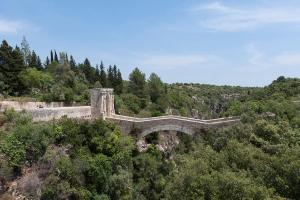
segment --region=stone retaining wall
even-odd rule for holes
[[[90,119],[91,117],[91,107],[89,106],[79,106],[77,107],[67,107],[47,108],[39,109],[25,110],[28,112],[32,114],[33,120],[34,121],[49,121],[53,119],[58,119],[62,117],[62,116],[66,116],[69,118],[75,118]]]
[[[31,102],[13,101],[0,101],[0,112],[3,112],[5,109],[12,108],[15,110],[30,110],[44,108],[52,108],[61,107],[65,107],[67,106],[66,103],[62,102]],[[75,106],[75,104],[71,104],[70,106]]]

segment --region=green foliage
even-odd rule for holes
[[[19,77],[21,81],[25,86],[27,88],[31,91],[32,94],[37,93],[45,92],[49,91],[51,84],[53,84],[53,78],[48,74],[44,72],[38,71],[37,69],[33,68],[27,68],[27,69],[21,72],[19,76]]]
[[[141,72],[138,68],[135,68],[131,73],[129,76],[129,83],[128,88],[129,92],[135,95],[140,98],[145,98],[146,94],[146,89],[147,85],[145,77],[145,74]]]
[[[1,142],[0,152],[6,156],[8,160],[10,165],[14,167],[19,167],[26,159],[26,148],[25,144],[21,141],[14,135],[13,134],[7,136],[4,141]]]

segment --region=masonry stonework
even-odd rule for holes
[[[28,102],[24,104],[14,103],[0,102],[0,107],[7,109],[7,107],[11,107],[18,111],[24,110],[32,114],[34,121],[49,121],[53,119],[58,119],[64,116],[71,118],[96,119],[99,118],[115,123],[120,127],[122,134],[130,134],[133,130],[137,130],[138,137],[144,137],[150,133],[162,131],[177,131],[192,135],[202,129],[227,126],[240,121],[240,117],[234,117],[205,120],[170,115],[158,117],[140,118],[118,115],[115,114],[114,105],[114,98],[113,89],[109,88],[95,88],[90,91],[91,106],[58,107],[49,107],[45,104],[40,103],[32,103]],[[56,104],[50,105],[48,106],[56,106]]]
[[[92,118],[101,118],[105,119],[105,117],[111,117],[114,113],[115,115],[114,104],[114,100],[113,89],[107,88],[96,88],[91,90],[91,97],[90,95],[91,103],[91,110]]]

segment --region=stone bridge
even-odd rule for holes
[[[191,135],[202,129],[217,127],[221,127],[235,123],[241,120],[239,117],[233,117],[213,119],[207,120],[203,120],[192,118],[171,115],[156,117],[144,118],[140,118],[124,116],[115,114],[114,106],[114,102],[113,89],[91,89],[91,110],[92,118],[102,118],[109,121],[116,123],[120,128],[122,133],[128,134],[136,129],[139,133],[138,137],[143,137],[151,133],[161,131],[167,131],[165,130],[182,132]]]
[[[191,135],[200,130],[215,127],[220,127],[233,124],[241,120],[239,117],[234,117],[205,120],[170,115],[157,117],[143,118],[139,118],[119,115],[115,114],[114,105],[114,98],[113,89],[107,88],[97,88],[91,90],[91,106],[80,106],[66,107],[57,103],[46,104],[45,102],[14,102],[4,101],[0,102],[0,112],[2,112],[8,108],[13,108],[18,111],[24,110],[31,113],[34,121],[48,121],[61,118],[62,116],[66,116],[70,118],[95,119],[100,118],[116,123],[124,134],[128,134],[135,130],[139,133],[139,136],[143,137],[151,133],[161,131],[176,131],[185,133]]]

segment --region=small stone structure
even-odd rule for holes
[[[91,112],[92,118],[101,118],[105,119],[105,117],[110,117],[115,114],[114,105],[114,100],[113,89],[109,88],[96,88],[91,90],[91,97],[90,95],[91,101]]]

